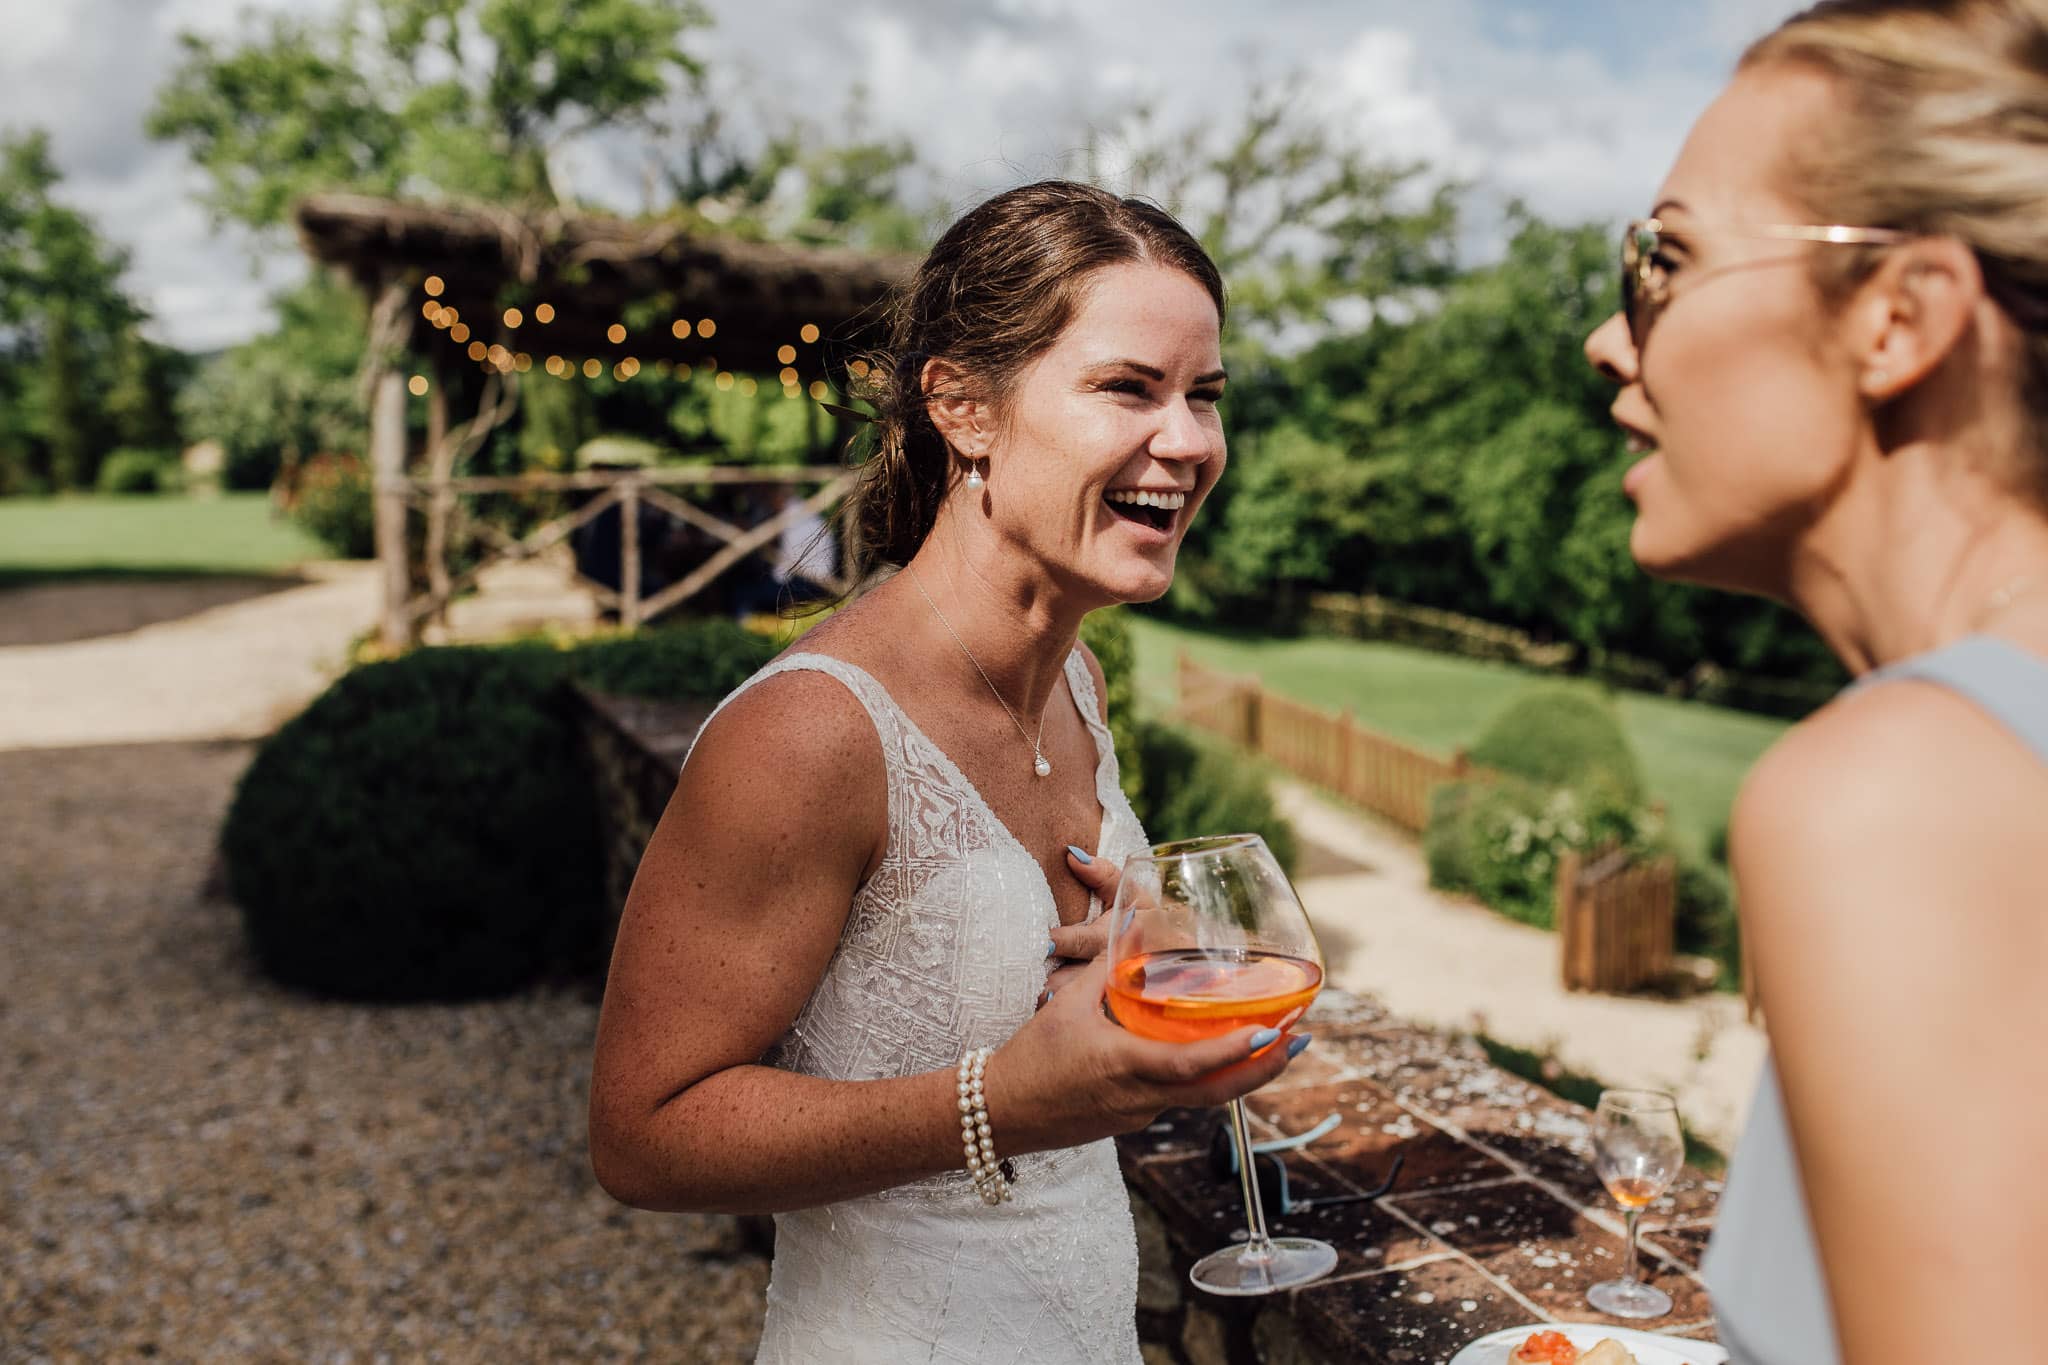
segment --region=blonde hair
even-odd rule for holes
[[[1815,68],[1832,78],[1845,103],[1843,114],[1790,156],[1791,182],[1821,221],[1951,237],[1974,250],[1989,293],[2023,335],[2017,394],[2031,429],[2034,456],[2028,479],[2036,495],[2048,496],[2048,0],[1824,0],[1790,19],[1746,51],[1742,70],[1783,62]],[[1839,298],[1877,266],[1881,248],[1814,253],[1816,279],[1825,294]]]

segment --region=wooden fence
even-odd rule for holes
[[[1461,750],[1443,759],[1359,725],[1349,711],[1330,713],[1266,691],[1258,679],[1204,669],[1183,652],[1177,659],[1179,699],[1169,718],[1219,736],[1263,757],[1289,773],[1327,789],[1419,835],[1427,828],[1431,792],[1442,783],[1491,776],[1491,770],[1471,764]],[[1618,852],[1591,859],[1567,852],[1557,875],[1555,897],[1563,981],[1567,989],[1625,992],[1663,983],[1673,966],[1676,889],[1676,862],[1667,856],[1639,863]]]
[[[425,621],[443,614],[452,598],[472,586],[484,569],[499,561],[527,559],[566,539],[608,511],[619,519],[618,589],[584,579],[593,596],[630,630],[684,603],[750,555],[766,547],[799,518],[822,512],[846,496],[853,477],[840,467],[709,467],[656,468],[510,476],[415,478],[384,476],[377,483],[380,526],[378,554],[385,564],[384,643],[396,649],[412,642]],[[589,493],[588,501],[516,538],[479,518],[468,523],[484,545],[477,562],[459,574],[449,572],[450,529],[459,496],[507,493]],[[655,592],[642,592],[641,507],[645,505],[703,533],[717,547],[681,579]],[[756,526],[741,529],[691,500],[693,490],[734,485],[784,487],[794,494],[802,485],[821,485]],[[404,510],[410,503],[426,516],[426,592],[415,595],[410,586]],[[836,574],[822,584],[833,592],[844,592],[849,585]]]
[[[1672,969],[1676,875],[1675,859],[1667,856],[1636,863],[1619,851],[1589,858],[1567,851],[1559,865],[1555,895],[1555,925],[1559,936],[1563,983],[1570,990],[1626,992],[1663,983]]]
[[[1359,725],[1348,710],[1333,714],[1269,692],[1255,679],[1205,670],[1183,653],[1178,660],[1179,703],[1172,717],[1259,754],[1294,775],[1325,788],[1419,835],[1427,825],[1429,797],[1436,786],[1475,774],[1461,751],[1443,759]]]

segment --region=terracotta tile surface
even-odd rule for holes
[[[1284,1132],[1305,1132],[1331,1112],[1343,1120],[1336,1130],[1307,1149],[1311,1155],[1354,1174],[1368,1188],[1376,1187],[1398,1153],[1403,1161],[1394,1192],[1509,1178],[1510,1169],[1469,1143],[1445,1133],[1398,1104],[1385,1091],[1368,1082],[1354,1081],[1302,1090],[1256,1094],[1250,1101],[1251,1110]]]
[[[1303,1336],[1322,1348],[1330,1359],[1365,1365],[1439,1365],[1469,1342],[1488,1333],[1529,1321],[1529,1311],[1463,1260],[1449,1257],[1298,1292],[1294,1306]]]

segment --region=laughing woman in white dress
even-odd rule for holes
[[[590,1107],[592,1160],[607,1191],[643,1209],[775,1212],[778,1233],[760,1361],[1135,1362],[1136,1244],[1111,1138],[1176,1105],[1213,1105],[1272,1080],[1308,1040],[1261,1030],[1181,1046],[1137,1039],[1104,1017],[1099,897],[1146,838],[1121,793],[1098,667],[1077,636],[1087,611],[1164,593],[1184,531],[1224,468],[1221,279],[1199,245],[1163,210],[1073,183],[1047,182],[1008,192],[970,212],[942,237],[907,290],[869,384],[880,433],[853,510],[871,566],[902,570],[827,621],[729,697],[703,731],[643,860],[620,927],[598,1035]]]

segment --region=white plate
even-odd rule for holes
[[[1725,1348],[1708,1342],[1663,1336],[1634,1329],[1588,1324],[1554,1324],[1534,1323],[1498,1331],[1470,1343],[1451,1358],[1447,1365],[1507,1365],[1509,1354],[1532,1334],[1541,1331],[1557,1331],[1582,1350],[1588,1350],[1603,1339],[1613,1339],[1635,1355],[1639,1365],[1723,1365],[1729,1358]]]

